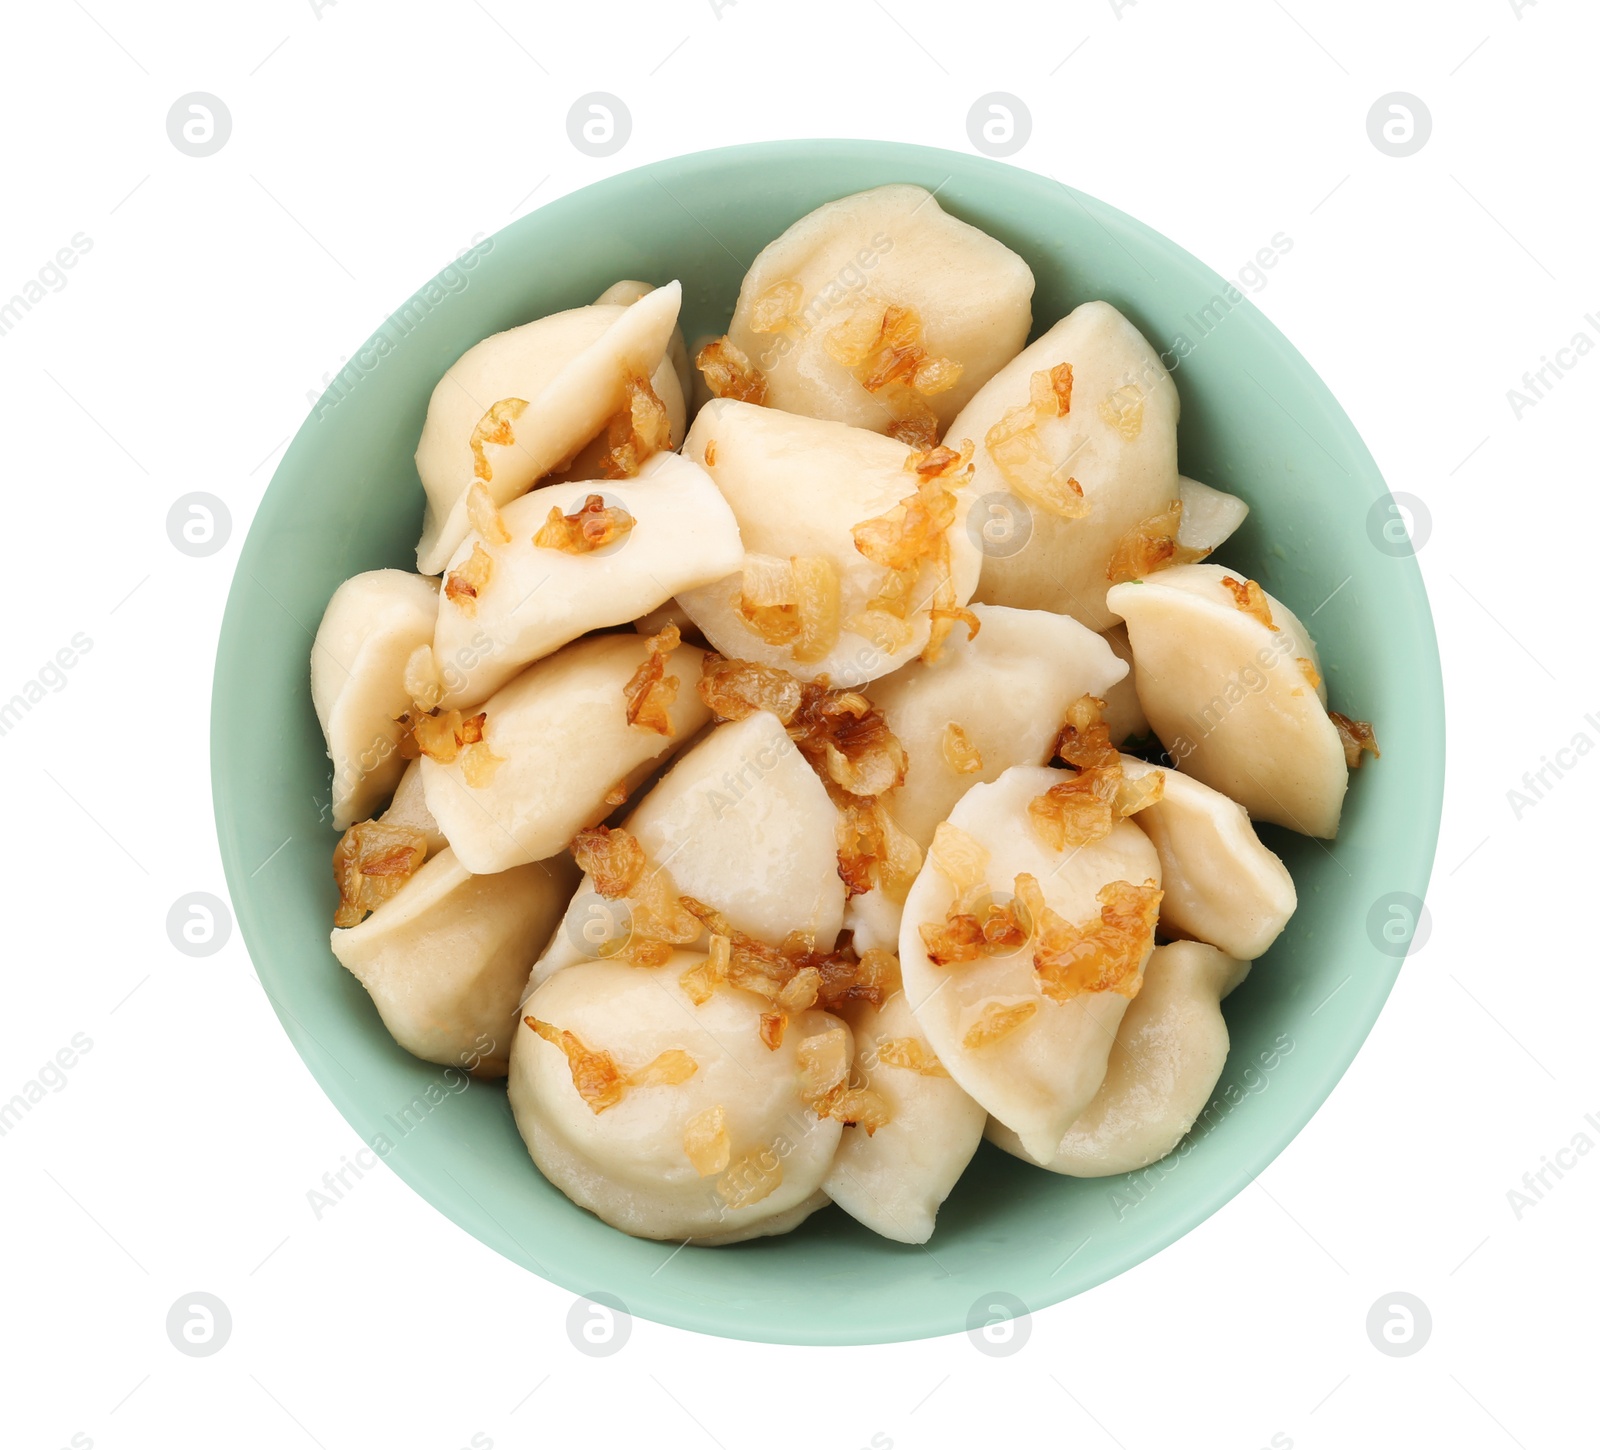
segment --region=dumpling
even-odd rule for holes
[[[680,975],[706,960],[701,954],[680,952],[658,969],[601,961],[581,963],[553,975],[523,1004],[524,1025],[513,1043],[509,1095],[516,1123],[540,1172],[568,1197],[618,1229],[646,1238],[716,1243],[786,1231],[827,1201],[821,1187],[839,1143],[841,1122],[820,1115],[807,1103],[850,1071],[850,1031],[836,1018],[815,1008],[795,1015],[777,1048],[769,1050],[758,1031],[765,1000],[743,991],[722,988],[698,1005],[680,987]]]
[[[1029,1152],[1043,1161],[1098,1091],[1110,1046],[1153,944],[1161,870],[1155,847],[1131,820],[1116,821],[1103,839],[1058,850],[1045,843],[1030,821],[1029,803],[1075,775],[1072,771],[1019,766],[965,794],[939,832],[906,901],[900,937],[900,961],[906,995],[923,1033],[956,1082],[994,1116],[1018,1133]],[[963,917],[985,930],[979,945],[958,948],[969,937]]]
[[[573,482],[542,487],[498,510],[484,498],[477,505],[478,522],[452,554],[438,610],[432,650],[444,708],[464,707],[484,700],[529,663],[594,630],[627,623],[667,602],[677,591],[721,579],[739,568],[744,554],[734,516],[705,470],[674,453],[652,456],[636,478],[614,482]],[[592,509],[585,500],[598,496],[604,502]],[[581,532],[595,528],[587,542]]]
[[[674,421],[674,438],[681,441],[685,422],[683,414],[696,374],[690,360],[681,327],[674,327],[664,361],[673,370],[678,384],[677,415]],[[624,279],[612,284],[595,301],[595,305],[612,305],[629,306],[656,289],[656,285],[636,280]],[[669,414],[673,414],[673,401],[662,388],[670,386],[658,367],[651,384],[667,406]]]
[[[1107,302],[1085,302],[1038,339],[985,385],[950,425],[945,440],[972,439],[976,474],[966,493],[971,501],[1008,493],[1021,500],[1028,533],[1018,547],[986,550],[976,597],[982,602],[1068,613],[1098,633],[1115,621],[1104,600],[1114,561],[1142,556],[1146,531],[1154,542],[1180,521],[1176,431],[1179,409],[1178,393],[1160,358],[1136,327]],[[1144,571],[1130,566],[1123,578]]]
[[[926,649],[934,609],[950,612],[940,623],[940,637],[964,627],[952,617],[968,600],[978,577],[979,555],[960,518],[969,488],[957,457],[940,455],[928,460],[929,474],[913,471],[918,455],[892,439],[842,424],[795,416],[742,402],[719,398],[700,410],[683,451],[708,471],[733,510],[748,556],[741,570],[714,584],[679,593],[678,600],[714,647],[726,655],[781,668],[808,683],[825,674],[835,688],[852,688],[888,673]],[[857,547],[858,537],[866,541],[880,563]],[[903,503],[916,501],[910,519]],[[925,521],[927,537],[915,537]]]
[[[1176,537],[1178,545],[1196,561],[1211,553],[1235,533],[1249,513],[1249,506],[1243,499],[1181,475],[1178,482],[1182,512]]]
[[[461,862],[472,872],[492,873],[557,854],[580,829],[602,820],[618,801],[606,799],[637,786],[656,762],[682,746],[710,717],[696,689],[703,652],[689,645],[663,652],[660,640],[615,633],[580,641],[531,666],[483,704],[480,740],[465,744],[465,726],[430,755],[425,745],[421,769],[427,805]],[[658,665],[661,678],[649,682]]]
[[[1118,584],[1107,592],[1107,605],[1125,620],[1136,661],[1137,689],[1151,727],[1178,768],[1243,805],[1253,819],[1272,822],[1314,837],[1334,838],[1348,781],[1345,747],[1329,714],[1314,642],[1290,609],[1239,574],[1215,565],[1190,563],[1161,570],[1141,580]]]
[[[370,817],[395,788],[406,763],[398,752],[402,729],[395,719],[410,708],[411,698],[405,684],[405,668],[409,655],[431,636],[440,593],[434,580],[387,568],[357,575],[342,583],[330,599],[315,637],[311,658],[311,694],[333,766],[332,793],[333,824],[338,831]]]
[[[719,725],[681,756],[628,817],[623,828],[640,843],[651,868],[667,870],[675,889],[721,912],[738,930],[776,947],[792,932],[809,932],[825,951],[832,947],[840,930],[846,889],[839,875],[835,842],[836,812],[821,781],[773,714],[760,710],[741,721]],[[628,895],[601,902],[592,876],[585,875],[561,925],[532,974],[535,984],[576,961],[609,956],[625,947],[634,905]]]
[[[1149,734],[1149,725],[1138,699],[1132,651],[1125,625],[1117,624],[1101,632],[1100,636],[1119,660],[1127,666],[1127,673],[1100,695],[1106,702],[1104,716],[1111,742],[1119,746],[1127,740],[1141,738]]]
[[[440,572],[467,531],[466,494],[474,480],[485,482],[495,503],[503,504],[527,491],[542,476],[567,464],[629,401],[629,377],[648,379],[657,373],[671,341],[681,299],[681,285],[675,281],[626,306],[591,306],[558,313],[487,338],[462,355],[434,389],[416,454],[417,468],[427,496],[423,535],[418,547],[418,569],[427,575]]]
[[[823,1185],[829,1197],[860,1223],[887,1238],[904,1243],[925,1244],[933,1233],[937,1211],[967,1166],[982,1137],[987,1117],[985,1111],[944,1070],[919,1028],[903,991],[895,991],[879,1008],[863,1001],[846,1006],[842,1013],[853,1031],[860,1081],[886,1103],[890,1120],[869,1134],[864,1125],[845,1125],[837,1153]]]
[[[531,964],[559,918],[579,873],[569,858],[558,857],[491,875],[472,875],[448,848],[426,861],[394,895],[357,926],[332,931],[333,955],[366,987],[390,1033],[403,1048],[426,1061],[461,1067],[483,1078],[506,1075],[519,1002]]]
[[[1083,694],[1103,696],[1127,669],[1100,638],[1066,615],[979,605],[971,611],[981,626],[975,638],[957,630],[937,663],[914,662],[871,685],[868,692],[907,754],[906,781],[884,799],[894,821],[922,848],[930,846],[937,826],[972,785],[993,780],[1014,765],[1043,765],[1049,760],[1068,705]],[[847,923],[855,932],[858,947],[897,948],[900,910],[877,888],[851,899]]]
[[[1261,843],[1243,807],[1219,792],[1177,771],[1123,756],[1123,774],[1135,780],[1154,773],[1163,776],[1163,796],[1132,819],[1153,841],[1161,861],[1163,894],[1159,919],[1164,935],[1203,941],[1240,960],[1253,961],[1264,955],[1286,926],[1298,903],[1293,879],[1280,858]]]
[[[943,211],[933,194],[919,186],[895,183],[841,198],[807,214],[761,251],[743,282],[728,337],[765,378],[765,402],[776,409],[850,424],[928,447],[982,384],[1021,350],[1030,328],[1034,278],[1026,262],[996,239]]]
[[[1138,1170],[1164,1158],[1176,1148],[1205,1107],[1225,1066],[1230,1038],[1219,1003],[1248,973],[1251,963],[1233,959],[1215,948],[1198,942],[1178,942],[1156,948],[1145,969],[1144,984],[1121,1021],[1101,1088],[1083,1114],[1067,1129],[1053,1155],[1039,1161],[1052,1172],[1081,1177],[1102,1177]],[[1033,1161],[1014,1132],[992,1121],[987,1134],[997,1145],[1026,1161]]]

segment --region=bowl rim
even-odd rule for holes
[[[703,150],[651,162],[597,179],[516,219],[493,235],[509,235],[532,221],[627,190],[647,174],[671,194],[671,181],[717,167],[868,159],[884,166],[940,167],[978,183],[1004,172],[1003,185],[1054,203],[1063,192],[1094,220],[1141,234],[1186,259],[1221,290],[1232,285],[1180,244],[1134,217],[1052,177],[994,159],[909,143],[845,138],[765,140]],[[278,476],[288,471],[321,401],[303,419],[264,491],[239,554],[219,631],[213,674],[209,739],[214,816],[229,898],[256,975],[302,1062],[343,1118],[359,1132],[371,1106],[312,1053],[310,1032],[274,990],[265,922],[248,889],[250,869],[234,826],[233,773],[249,766],[230,748],[226,687],[235,668],[252,564],[265,545],[258,521]],[[1290,1119],[1293,1125],[1252,1143],[1231,1174],[1218,1174],[1207,1190],[1186,1198],[1158,1230],[1103,1255],[1094,1270],[1077,1280],[1028,1285],[1027,1309],[1036,1311],[1096,1287],[1157,1255],[1221,1209],[1280,1155],[1321,1108],[1366,1042],[1404,962],[1397,960],[1375,967],[1364,1011],[1356,1018],[1341,1050],[1323,1058]],[[888,1304],[877,1314],[829,1324],[769,1322],[759,1307],[706,1301],[636,1280],[627,1291],[628,1313],[691,1331],[762,1342],[825,1345],[895,1342],[957,1332],[967,1327],[957,1314],[945,1313],[935,1322],[911,1322]],[[1405,786],[1414,814],[1410,851],[1392,876],[1395,887],[1424,898],[1433,865],[1442,816],[1446,731],[1441,661],[1427,591],[1414,555],[1404,556],[1392,584],[1408,604],[1422,657],[1413,697],[1417,727],[1432,745]],[[471,1195],[444,1209],[433,1170],[421,1171],[407,1154],[384,1160],[396,1174],[442,1215],[512,1261],[581,1296],[596,1295],[598,1286],[560,1262],[535,1266],[507,1246],[505,1228]],[[1389,494],[1380,470],[1357,430],[1317,371],[1264,313],[1255,310],[1261,342],[1311,383],[1325,424]]]

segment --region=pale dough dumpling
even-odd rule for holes
[[[1244,977],[1251,966],[1200,942],[1179,942],[1156,948],[1146,967],[1144,984],[1121,1021],[1101,1088],[1083,1114],[1066,1130],[1055,1152],[1041,1165],[1055,1172],[1080,1177],[1103,1177],[1141,1169],[1165,1157],[1176,1148],[1204,1108],[1222,1072],[1229,1051],[1229,1036],[1219,1003]],[[1015,1133],[992,1121],[987,1134],[1000,1148],[1033,1162]]]
[[[933,961],[920,928],[942,924],[958,898],[935,842],[908,896],[900,936],[900,960],[906,995],[923,1033],[956,1082],[994,1116],[1018,1133],[1030,1152],[1042,1161],[1050,1157],[1063,1132],[1091,1101],[1104,1077],[1109,1050],[1129,999],[1115,990],[1084,991],[1060,1001],[1044,994],[1034,961],[1034,936],[1018,947],[940,966]],[[988,852],[982,878],[994,903],[1010,902],[1019,872],[1035,877],[1047,907],[1073,926],[1086,927],[1103,919],[1099,894],[1113,883],[1160,887],[1160,864],[1152,843],[1130,820],[1117,821],[1108,836],[1092,844],[1054,851],[1029,824],[1028,803],[1074,775],[1070,771],[1020,766],[968,792],[951,812],[950,823]],[[1146,945],[1128,965],[1133,981],[1149,950]]]
[[[841,1123],[813,1113],[800,1097],[806,1043],[849,1031],[838,1019],[813,1008],[793,1016],[778,1048],[769,1051],[758,1031],[765,1000],[745,992],[723,988],[698,1007],[679,985],[680,976],[706,958],[681,951],[660,968],[645,969],[606,961],[580,963],[551,977],[523,1004],[524,1024],[513,1043],[509,1095],[517,1125],[540,1172],[567,1196],[618,1229],[647,1238],[716,1243],[786,1231],[827,1200],[820,1190],[838,1145]],[[587,1098],[576,1087],[573,1054],[586,1064]]]
[[[570,859],[559,857],[491,875],[471,875],[447,848],[424,863],[402,888],[357,926],[332,931],[333,954],[368,989],[388,1030],[403,1048],[426,1061],[466,1068],[477,1076],[498,1077],[506,1074],[519,1000],[531,964],[560,915],[578,874]]]
[[[853,1003],[842,1012],[854,1033],[857,1062],[864,1085],[887,1103],[891,1119],[870,1135],[861,1124],[846,1125],[824,1188],[828,1196],[856,1220],[884,1237],[903,1243],[925,1244],[932,1235],[938,1210],[968,1164],[981,1139],[988,1115],[945,1071],[920,1031],[903,991],[896,991],[878,1008],[866,1003]]]
[[[1178,482],[1182,512],[1177,538],[1178,544],[1198,556],[1210,554],[1236,532],[1249,513],[1249,506],[1243,499],[1181,475]]]
[[[423,785],[420,759],[413,759],[407,763],[389,805],[379,819],[385,825],[408,828],[417,832],[423,837],[427,857],[432,857],[447,848],[448,843],[427,807]]]
[[[1151,727],[1178,768],[1243,805],[1250,815],[1315,837],[1334,838],[1349,777],[1344,748],[1329,715],[1315,645],[1289,608],[1232,570],[1209,564],[1189,564],[1161,570],[1141,580],[1116,585],[1107,592],[1107,605],[1125,620],[1136,661],[1137,689]]]
[[[444,708],[481,702],[531,662],[592,631],[629,622],[668,601],[678,590],[717,581],[738,568],[744,556],[734,516],[705,470],[674,453],[653,456],[633,480],[564,483],[539,488],[484,519],[489,536],[473,528],[450,558],[432,648]],[[622,510],[633,522],[611,544],[588,553],[535,542],[554,510],[564,517],[581,515],[589,497],[599,495],[605,508]],[[471,594],[450,585],[458,576],[471,579]]]
[[[696,374],[689,357],[681,327],[674,327],[664,362],[671,366],[678,383],[677,413],[673,421],[673,438],[681,442],[685,420],[683,414]],[[629,306],[657,288],[655,284],[625,278],[613,284],[594,300],[597,305],[614,305]],[[655,389],[667,405],[670,414],[674,405],[663,389],[664,380],[659,371],[651,378]]]
[[[981,628],[970,641],[965,630],[955,632],[937,663],[915,661],[872,685],[868,692],[906,751],[908,763],[906,781],[886,798],[886,806],[896,823],[923,849],[931,844],[935,829],[972,785],[994,780],[1014,765],[1043,765],[1049,761],[1068,705],[1082,695],[1104,696],[1127,669],[1100,638],[1069,617],[1046,612],[979,605],[972,610]],[[880,888],[851,899],[848,919],[858,948],[897,949],[900,912]]]
[[[742,284],[728,337],[767,379],[766,404],[785,411],[834,420],[882,433],[925,419],[934,439],[984,382],[1019,352],[1030,328],[1034,278],[1026,262],[994,238],[946,213],[932,194],[919,186],[894,183],[829,202],[801,219],[760,252]]]
[[[311,656],[311,694],[333,766],[332,795],[333,824],[338,831],[370,817],[395,788],[406,764],[398,752],[401,730],[395,719],[411,707],[404,676],[408,656],[431,636],[438,609],[439,588],[434,580],[389,568],[357,575],[342,583],[331,598],[317,632]]]
[[[427,575],[440,572],[469,528],[464,499],[473,481],[484,481],[496,503],[503,504],[527,491],[542,476],[563,466],[625,406],[629,376],[653,378],[666,355],[677,319],[682,287],[675,281],[626,306],[594,305],[557,313],[485,339],[458,358],[433,391],[415,459],[427,497],[423,534],[418,547],[418,568]]]
[[[1238,959],[1251,962],[1263,956],[1282,931],[1298,905],[1293,878],[1279,857],[1261,843],[1243,806],[1182,772],[1123,756],[1123,774],[1135,780],[1156,772],[1163,776],[1163,797],[1132,818],[1154,843],[1161,861],[1163,894],[1159,920],[1165,935],[1203,941]]]
[[[841,926],[846,886],[839,875],[835,840],[836,812],[818,776],[797,749],[776,716],[761,710],[741,721],[717,726],[679,758],[625,821],[624,828],[641,843],[651,867],[667,870],[676,889],[721,912],[738,930],[776,947],[793,931],[809,932],[824,951],[832,948]],[[534,984],[579,960],[609,956],[625,946],[632,905],[626,896],[605,904],[595,895],[593,878],[586,874],[558,930],[534,970]]]
[[[661,687],[675,680],[675,689],[664,709],[670,735],[628,720],[625,688],[651,659],[653,642],[632,634],[615,634],[579,641],[531,666],[483,704],[482,743],[469,745],[449,764],[425,756],[421,764],[426,804],[460,860],[471,872],[492,873],[557,854],[579,830],[602,820],[615,805],[606,796],[638,785],[656,762],[683,745],[711,716],[696,690],[703,651],[684,645],[664,657]]]
[[[982,602],[1068,613],[1095,631],[1105,630],[1115,619],[1106,606],[1107,570],[1119,546],[1141,525],[1167,515],[1179,497],[1176,433],[1179,409],[1177,390],[1156,352],[1133,324],[1107,302],[1084,302],[1037,340],[987,383],[951,424],[945,440],[971,439],[977,473],[966,494],[975,504],[998,493],[1021,498],[1028,534],[1020,546],[987,549],[976,597]],[[1069,366],[1071,375],[1056,373],[1060,388],[1047,384],[1035,401],[1033,377]]]
[[[1106,701],[1103,717],[1112,743],[1120,746],[1125,740],[1141,738],[1149,734],[1149,726],[1138,698],[1132,650],[1125,625],[1117,624],[1101,632],[1100,636],[1119,660],[1127,666],[1127,673],[1100,696]]]
[[[935,564],[922,559],[908,591],[909,608],[901,621],[871,610],[890,578],[890,569],[867,558],[856,546],[855,526],[894,514],[901,502],[918,494],[919,476],[907,467],[913,451],[890,438],[839,423],[804,418],[737,401],[718,398],[702,408],[687,437],[683,453],[709,471],[737,519],[745,550],[779,569],[806,560],[837,587],[836,635],[769,644],[741,608],[753,584],[754,561],[717,583],[678,594],[679,601],[714,647],[725,655],[779,667],[807,682],[825,674],[835,688],[851,688],[886,674],[919,654],[930,640],[930,614],[940,576]],[[950,479],[956,514],[942,535],[949,549],[949,598],[953,607],[965,606],[978,579],[979,555],[961,520],[972,485]],[[892,631],[875,639],[858,631],[888,624]]]

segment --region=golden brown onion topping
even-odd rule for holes
[[[695,365],[705,378],[708,387],[714,396],[731,398],[761,406],[766,402],[767,381],[763,373],[753,365],[748,356],[724,335],[705,345],[696,356]]]
[[[526,1025],[565,1054],[574,1087],[593,1113],[598,1115],[620,1102],[630,1088],[679,1085],[694,1075],[699,1065],[682,1049],[668,1049],[639,1069],[624,1070],[608,1051],[589,1049],[572,1031],[557,1028],[530,1015],[523,1018]]]
[[[1254,580],[1237,581],[1224,575],[1221,581],[1232,597],[1235,607],[1256,619],[1270,630],[1277,632],[1279,627],[1272,620],[1270,606],[1260,585]]]
[[[425,836],[416,830],[372,820],[352,825],[343,835],[333,854],[333,872],[340,896],[334,918],[334,927],[347,928],[359,924],[369,912],[398,893],[423,862],[427,852]]]
[[[1162,891],[1151,881],[1141,886],[1121,881],[1108,884],[1097,894],[1101,909],[1098,919],[1079,927],[1067,921],[1047,905],[1037,879],[1025,872],[1016,877],[1015,890],[1033,924],[1035,972],[1045,997],[1061,1003],[1083,994],[1111,991],[1130,998],[1136,995],[1143,981],[1143,965],[1153,947]]]
[[[1375,758],[1381,755],[1372,725],[1365,721],[1353,719],[1338,712],[1329,710],[1328,715],[1338,732],[1348,769],[1357,769],[1362,763],[1363,753],[1371,753]]]
[[[444,596],[471,618],[476,612],[476,602],[493,575],[493,560],[478,541],[474,541],[469,558],[447,576],[444,587]]]
[[[516,441],[511,424],[519,419],[528,406],[528,401],[518,398],[506,398],[495,402],[475,425],[471,435],[469,445],[474,458],[474,475],[477,480],[490,482],[494,473],[485,453],[485,445],[511,446]]]
[[[670,623],[647,641],[647,656],[623,688],[628,724],[669,737],[675,734],[669,711],[677,696],[679,679],[665,671],[665,658],[682,643],[677,625]]]
[[[554,549],[574,555],[586,555],[607,547],[631,531],[636,521],[622,506],[607,506],[601,494],[589,494],[580,508],[570,514],[563,514],[559,507],[552,507],[545,523],[534,536],[533,542],[536,547]]]

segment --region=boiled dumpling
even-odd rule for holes
[[[664,361],[674,372],[678,385],[677,416],[674,422],[674,437],[680,440],[686,423],[683,414],[696,375],[690,360],[681,327],[674,327]],[[629,306],[657,288],[654,284],[626,279],[614,283],[595,299],[595,305],[614,305]],[[662,388],[666,383],[659,368],[651,382],[672,414],[673,402]]]
[[[1249,506],[1243,499],[1180,475],[1178,486],[1182,510],[1176,538],[1178,545],[1189,553],[1193,561],[1211,553],[1235,533],[1249,513]]]
[[[661,640],[617,633],[580,641],[533,665],[489,699],[482,708],[481,740],[465,744],[465,727],[444,748],[425,755],[421,766],[427,805],[460,860],[472,872],[491,873],[556,854],[581,829],[600,821],[663,757],[680,748],[710,717],[696,689],[703,652],[689,645],[663,652]],[[657,665],[661,678],[649,682]]]
[[[776,947],[792,932],[807,932],[827,951],[840,931],[845,893],[835,849],[836,812],[819,777],[798,750],[775,715],[760,710],[741,721],[717,726],[678,759],[626,820],[624,829],[640,843],[651,868],[667,871],[676,890],[720,911],[738,930]],[[586,875],[533,975],[535,984],[574,961],[610,956],[626,947],[633,902],[626,895],[604,903],[597,897],[593,877]]]
[[[1081,695],[1103,696],[1127,669],[1100,638],[1066,615],[979,605],[972,610],[981,627],[974,638],[958,630],[936,663],[914,662],[873,684],[868,692],[907,754],[906,781],[884,800],[896,823],[923,849],[931,843],[937,826],[972,785],[993,780],[1014,765],[1041,765],[1050,760],[1067,706]],[[847,923],[855,932],[858,947],[897,948],[900,911],[877,889],[851,899]]]
[[[1254,819],[1270,821],[1314,837],[1333,838],[1349,778],[1344,745],[1329,715],[1314,643],[1294,613],[1251,581],[1217,565],[1192,564],[1163,569],[1141,580],[1118,584],[1107,593],[1107,605],[1125,620],[1136,661],[1137,689],[1151,727],[1178,768],[1243,805]]]
[[[850,1071],[850,1031],[836,1018],[815,1008],[795,1015],[777,1048],[769,1050],[758,1031],[765,1000],[744,991],[719,989],[698,1006],[680,986],[679,977],[706,958],[682,951],[658,969],[604,961],[584,962],[553,975],[528,999],[512,1050],[510,1100],[518,1127],[540,1172],[574,1202],[628,1233],[650,1238],[714,1243],[786,1231],[827,1200],[821,1189],[839,1142],[841,1122],[814,1113],[803,1095]]]
[[[1128,667],[1125,675],[1101,695],[1105,702],[1104,717],[1112,744],[1121,745],[1125,740],[1141,738],[1149,734],[1149,725],[1138,699],[1132,651],[1125,625],[1117,624],[1103,631],[1100,636],[1116,656]]]
[[[1030,327],[1034,277],[1026,263],[996,239],[944,212],[932,193],[916,185],[894,184],[840,198],[804,216],[759,254],[742,284],[728,338],[766,379],[765,402],[774,408],[900,436],[928,447],[978,388],[1021,350]]]
[[[474,480],[484,482],[496,504],[503,504],[527,491],[542,476],[563,466],[629,402],[629,379],[655,376],[669,347],[681,299],[681,285],[673,281],[625,307],[592,305],[552,315],[485,339],[458,359],[433,391],[415,459],[427,497],[423,535],[418,547],[418,568],[427,575],[440,572],[469,528],[465,495]]]
[[[561,856],[491,875],[471,875],[448,848],[426,861],[395,895],[381,904],[360,925],[332,931],[333,954],[368,989],[389,1032],[403,1048],[426,1061],[466,1068],[481,1077],[504,1076],[508,1068],[511,1040],[518,1023],[517,1006],[532,962],[558,919],[578,874],[570,860]]]
[[[956,1082],[994,1116],[1018,1133],[1030,1153],[1047,1160],[1066,1129],[1092,1100],[1104,1076],[1110,1046],[1152,946],[1160,892],[1160,861],[1150,840],[1130,820],[1118,820],[1101,840],[1057,850],[1045,843],[1030,821],[1029,802],[1075,777],[1073,771],[1020,766],[964,795],[939,833],[907,898],[900,938],[900,960],[907,999],[925,1036]],[[962,916],[985,928],[989,944],[960,952],[931,951],[925,932],[959,938]]]
[[[378,819],[385,825],[413,830],[422,836],[428,858],[447,848],[448,843],[427,807],[419,759],[412,759],[407,764],[388,807]]]
[[[859,1222],[886,1238],[905,1243],[923,1244],[932,1236],[937,1212],[966,1167],[982,1138],[987,1113],[947,1074],[924,1037],[901,989],[877,1007],[862,1001],[841,1009],[853,1032],[861,1082],[886,1103],[890,1120],[869,1134],[864,1125],[847,1125],[823,1187],[830,1198]]]
[[[636,478],[612,482],[571,482],[542,487],[498,510],[484,498],[477,507],[478,522],[452,554],[439,606],[433,651],[443,707],[469,706],[485,699],[526,665],[591,631],[628,622],[668,601],[680,589],[711,583],[738,569],[744,556],[734,516],[705,470],[679,455],[664,452],[649,459]],[[586,542],[581,534],[586,527],[597,529]],[[596,496],[603,502],[597,507],[585,503]]]
[[[333,825],[340,830],[372,816],[380,803],[394,791],[406,763],[398,751],[402,729],[395,719],[410,707],[411,699],[405,684],[405,667],[410,654],[430,637],[438,610],[439,589],[435,581],[398,570],[385,569],[357,575],[343,582],[331,597],[316,635],[311,658],[311,694],[333,766],[332,795]]]
[[[1138,1170],[1164,1158],[1176,1148],[1204,1108],[1222,1072],[1229,1051],[1229,1036],[1219,1003],[1246,976],[1250,966],[1200,942],[1179,942],[1156,948],[1145,969],[1144,984],[1121,1021],[1101,1088],[1085,1111],[1064,1133],[1053,1155],[1041,1163],[1053,1172],[1082,1177],[1101,1177]],[[992,1121],[987,1136],[1005,1150],[1033,1162],[1015,1133]]]
[[[1142,556],[1141,525],[1156,539],[1179,523],[1177,453],[1178,393],[1160,358],[1136,327],[1112,306],[1099,301],[1084,303],[1040,337],[981,389],[950,425],[946,440],[972,439],[976,474],[966,493],[971,501],[1008,493],[1021,500],[1028,533],[1019,546],[987,550],[976,596],[982,602],[1068,613],[1097,632],[1114,622],[1104,598],[1114,560]],[[1131,566],[1123,577],[1144,571]]]
[[[1265,954],[1296,909],[1297,897],[1292,877],[1280,858],[1260,842],[1243,807],[1214,789],[1177,771],[1123,756],[1123,774],[1135,780],[1157,772],[1163,779],[1163,796],[1133,818],[1155,844],[1161,862],[1163,894],[1159,922],[1166,936],[1193,938],[1216,947],[1234,958],[1251,962]]]
[[[918,474],[911,466],[919,455],[892,439],[842,424],[795,416],[723,398],[705,405],[691,429],[683,452],[706,468],[734,511],[748,556],[742,570],[712,585],[679,593],[679,601],[713,646],[726,655],[778,667],[807,682],[825,674],[835,688],[851,688],[886,674],[921,653],[929,642],[932,610],[960,611],[978,578],[979,556],[960,519],[970,486],[956,457],[934,457],[929,466],[944,473]],[[904,535],[917,532],[920,520],[929,520],[924,551]],[[948,617],[940,622],[940,636],[966,626]],[[864,538],[879,559],[905,562],[874,562],[856,544]],[[916,500],[915,517],[907,519],[907,499]]]

